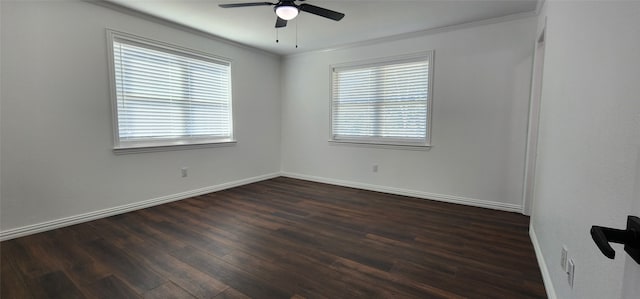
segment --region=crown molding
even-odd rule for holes
[[[87,3],[93,4],[113,10],[122,13],[139,18],[160,24],[166,26],[193,34],[199,36],[219,42],[229,45],[252,51],[256,53],[274,57],[282,57],[282,55],[251,46],[246,44],[221,37],[211,33],[178,23],[177,22],[138,10],[123,6],[119,4],[104,0],[80,0]]]
[[[538,0],[535,11],[514,14],[493,18],[470,22],[466,22],[411,32],[392,35],[384,37],[364,40],[325,48],[290,54],[280,54],[272,52],[232,40],[170,20],[105,0],[81,0],[85,2],[97,5],[140,18],[190,33],[216,41],[248,50],[261,54],[276,57],[284,58],[307,55],[308,54],[328,52],[348,49],[358,47],[378,44],[395,41],[425,36],[480,26],[505,22],[537,16],[538,16],[546,0]]]
[[[431,35],[465,29],[474,27],[494,24],[529,18],[534,17],[538,15],[536,11],[530,11],[532,12],[519,13],[471,22],[467,22],[439,27],[411,32],[398,34],[379,38],[364,40],[332,47],[304,52],[282,55],[285,58],[300,56],[319,53],[330,52],[365,46],[373,45],[390,42]]]

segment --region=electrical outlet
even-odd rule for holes
[[[374,172],[378,172],[378,165],[376,164],[374,164],[372,168],[373,173]]]
[[[568,250],[566,246],[564,244],[561,250],[561,266],[563,270],[566,274],[567,270],[567,264]]]
[[[569,285],[572,289],[573,288],[574,282],[575,268],[575,264],[573,260],[574,259],[569,259],[568,262],[567,276]]]
[[[183,177],[183,178],[188,176],[188,169],[187,167],[183,167],[182,169],[181,167],[181,177]]]

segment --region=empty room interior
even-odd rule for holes
[[[300,0],[267,2],[208,0],[0,0],[0,298],[513,298],[640,299],[640,121],[640,1],[488,0],[359,1]]]

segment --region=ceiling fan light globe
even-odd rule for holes
[[[278,6],[275,10],[276,15],[280,18],[284,20],[291,20],[295,18],[299,13],[299,9],[293,6],[283,5],[282,6]]]

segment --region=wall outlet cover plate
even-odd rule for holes
[[[561,250],[561,266],[563,271],[567,272],[567,267],[568,249],[565,247],[567,246],[563,246]]]
[[[568,276],[567,276],[569,285],[572,289],[573,288],[574,282],[575,268],[575,264],[572,258],[568,262],[567,272]]]

